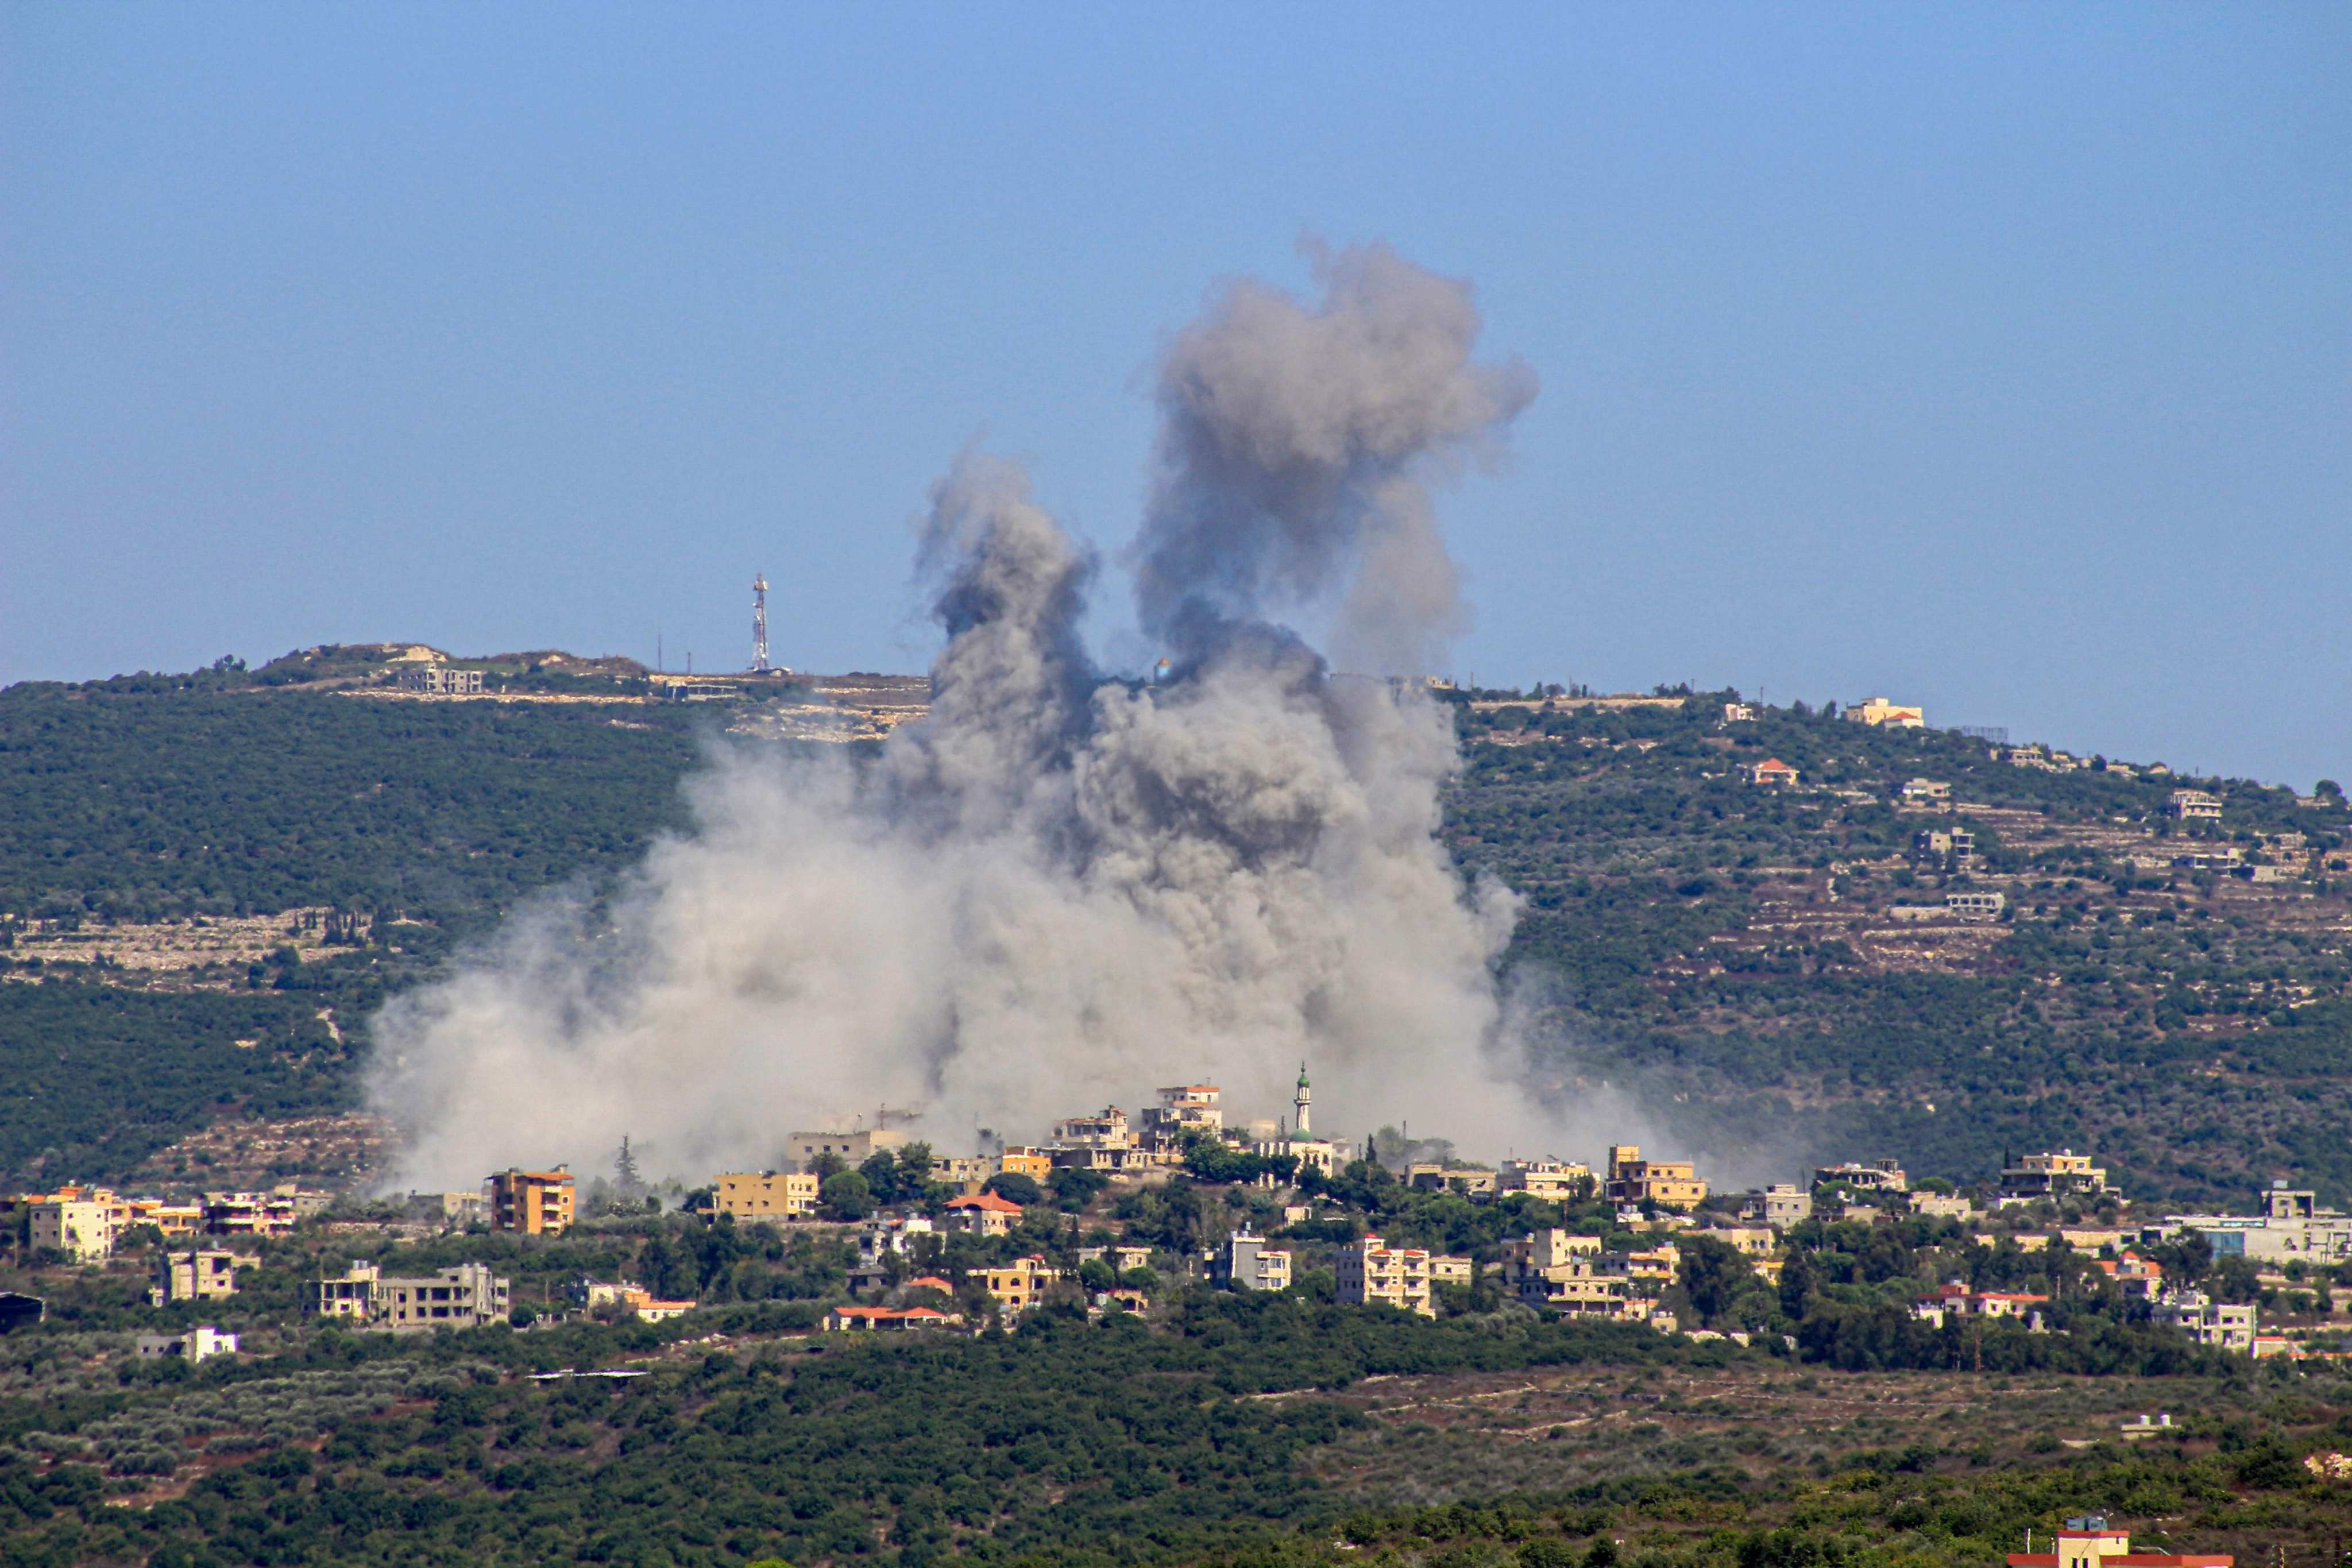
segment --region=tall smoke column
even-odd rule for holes
[[[1536,395],[1536,376],[1522,362],[1480,366],[1471,357],[1481,323],[1466,286],[1412,266],[1382,244],[1332,254],[1312,249],[1328,297],[1317,310],[1252,279],[1230,284],[1204,321],[1177,337],[1160,377],[1160,475],[1139,543],[1138,598],[1146,627],[1196,657],[1224,641],[1234,619],[1258,620],[1287,609],[1314,610],[1341,593],[1332,644],[1342,667],[1404,676],[1438,668],[1437,653],[1467,626],[1457,578],[1422,480],[1434,463],[1483,451]]]
[[[1473,363],[1477,319],[1466,291],[1376,247],[1320,258],[1324,299],[1310,306],[1252,282],[1230,285],[1167,352],[1158,472],[1134,555],[1142,617],[1180,656],[1173,679],[1143,691],[1099,679],[1077,635],[1096,563],[1038,505],[1015,466],[968,452],[935,489],[918,558],[949,641],[934,667],[931,716],[893,734],[877,763],[790,762],[725,750],[689,786],[697,832],[660,843],[600,915],[551,902],[514,920],[481,963],[386,1008],[373,1097],[413,1137],[404,1181],[460,1184],[509,1162],[593,1163],[627,1129],[649,1162],[684,1176],[776,1161],[786,1131],[891,1104],[928,1106],[924,1132],[958,1148],[978,1124],[1017,1132],[1176,1078],[1213,1077],[1243,1109],[1278,1107],[1304,1056],[1341,1126],[1404,1115],[1530,1149],[1553,1130],[1518,1091],[1492,974],[1516,912],[1507,889],[1465,885],[1435,838],[1439,789],[1455,763],[1450,721],[1417,688],[1335,676],[1276,616],[1329,612],[1339,647],[1403,670],[1460,624],[1460,603],[1423,484],[1478,453],[1533,394],[1525,368]]]

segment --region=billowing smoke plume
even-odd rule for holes
[[[1320,259],[1324,299],[1309,305],[1253,282],[1229,286],[1165,353],[1158,473],[1133,557],[1142,624],[1171,651],[1176,673],[1146,689],[1100,679],[1076,633],[1097,564],[1036,503],[1016,467],[968,453],[935,489],[919,555],[944,632],[929,719],[893,734],[878,762],[809,762],[728,752],[690,784],[697,832],[665,843],[595,915],[549,905],[514,921],[488,962],[387,1009],[375,1099],[414,1138],[407,1179],[457,1184],[513,1161],[594,1163],[626,1131],[676,1174],[775,1162],[789,1130],[840,1124],[883,1106],[923,1109],[920,1130],[954,1152],[982,1125],[1014,1138],[1167,1082],[1219,1081],[1239,1116],[1276,1114],[1301,1058],[1315,1068],[1320,1131],[1404,1119],[1474,1143],[1542,1148],[1548,1128],[1520,1094],[1492,973],[1516,914],[1507,889],[1465,884],[1436,839],[1439,789],[1456,760],[1447,716],[1413,685],[1335,674],[1276,618],[1327,616],[1345,667],[1409,674],[1462,623],[1458,590],[1423,485],[1476,457],[1534,394],[1528,371],[1473,361],[1478,320],[1466,289],[1372,247]]]

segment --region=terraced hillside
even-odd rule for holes
[[[2352,1201],[2352,970],[2343,798],[2103,766],[2049,771],[1949,731],[1881,730],[1791,708],[1727,722],[1721,696],[1595,701],[1455,692],[1466,766],[1448,802],[1447,837],[1464,866],[1501,875],[1528,900],[1508,963],[1544,996],[1560,1041],[1545,1068],[1560,1091],[1602,1079],[1643,1098],[1722,1173],[1771,1160],[1897,1154],[1918,1173],[1982,1178],[2008,1147],[2064,1143],[2100,1150],[2137,1195],[2217,1199],[2280,1175]],[[484,699],[390,700],[404,648],[312,649],[268,666],[0,691],[0,1073],[23,1087],[66,1060],[97,1089],[86,1128],[58,1122],[26,1087],[0,1117],[0,1174],[111,1176],[144,1163],[329,1160],[346,1175],[370,1157],[366,1130],[259,1139],[203,1133],[220,1117],[330,1118],[353,1108],[367,1015],[522,899],[551,885],[612,878],[687,818],[677,784],[712,744],[792,745],[877,734],[921,710],[905,679],[821,677],[685,702],[634,668],[542,653],[487,661]],[[2220,826],[2170,820],[2170,792],[2194,781],[2223,803]],[[1973,832],[1972,862],[1914,853],[1920,833]],[[2003,896],[1998,919],[1948,915],[1948,893]],[[2261,881],[2174,861],[2231,855],[2266,864]],[[1774,759],[1799,771],[1795,784],[1751,784],[1747,766]],[[192,1022],[195,1004],[241,1012]]]
[[[1916,1169],[1971,1180],[1994,1170],[2004,1147],[2067,1143],[2105,1152],[2139,1195],[2219,1198],[2280,1175],[2352,1194],[2352,970],[2343,798],[2098,765],[2052,772],[1954,732],[1871,728],[1828,715],[1773,710],[1727,723],[1721,698],[1641,706],[1464,701],[1466,763],[1447,829],[1457,857],[1501,875],[1528,898],[1513,962],[1555,980],[1560,1079],[1630,1083],[1681,1117],[1700,1147],[1770,1149],[1788,1157],[1898,1153]],[[2221,823],[2182,825],[2167,811],[2173,790],[2194,784],[2221,801]],[[1992,918],[1947,911],[1948,897],[1999,893],[2005,907]],[[1973,834],[1974,860],[1961,868],[1927,835]],[[1776,760],[1799,770],[1796,784],[1751,784],[1749,768]],[[2235,853],[2266,880],[2175,862],[2225,859]]]

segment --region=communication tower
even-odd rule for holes
[[[751,668],[754,673],[765,673],[771,669],[767,624],[767,584],[763,574],[756,574],[752,586],[754,602],[752,626],[752,658]]]

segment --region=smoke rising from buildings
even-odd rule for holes
[[[1098,563],[1038,505],[1016,465],[968,451],[934,489],[917,558],[948,643],[933,667],[934,708],[866,763],[722,750],[689,785],[696,831],[664,842],[597,908],[545,903],[513,920],[481,963],[392,1004],[380,1022],[374,1101],[413,1135],[405,1180],[454,1184],[514,1161],[596,1165],[626,1130],[650,1163],[680,1176],[776,1162],[788,1131],[921,1107],[917,1131],[955,1153],[983,1126],[1018,1141],[1052,1121],[1178,1081],[1218,1081],[1240,1116],[1275,1114],[1302,1057],[1314,1068],[1319,1114],[1346,1132],[1401,1118],[1474,1144],[1541,1151],[1560,1129],[1516,1088],[1521,1061],[1493,975],[1517,913],[1507,889],[1464,881],[1437,839],[1439,789],[1456,762],[1449,717],[1414,684],[1335,674],[1283,621],[1325,616],[1343,668],[1412,675],[1462,626],[1463,608],[1426,487],[1485,455],[1535,392],[1528,369],[1473,359],[1479,321],[1468,290],[1374,246],[1318,258],[1321,299],[1304,302],[1255,281],[1231,284],[1167,347],[1157,393],[1164,427],[1132,564],[1142,625],[1171,650],[1175,673],[1154,688],[1103,679],[1077,634]]]

